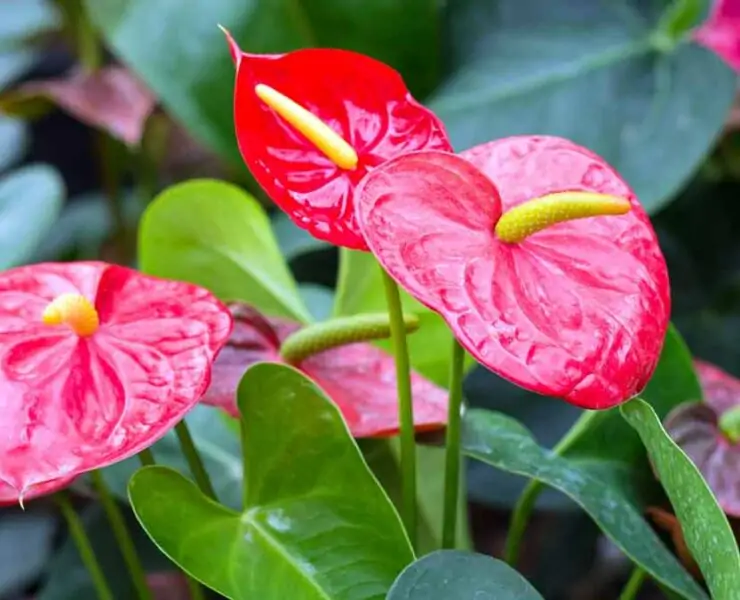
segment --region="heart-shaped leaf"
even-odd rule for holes
[[[192,133],[225,156],[239,162],[234,136],[232,113],[224,108],[231,106],[234,78],[234,69],[222,34],[215,25],[222,24],[251,52],[283,52],[302,47],[318,46],[350,49],[369,54],[395,67],[410,78],[409,84],[413,92],[422,96],[436,86],[438,74],[438,4],[431,0],[408,0],[404,2],[364,2],[361,10],[344,0],[326,0],[292,3],[249,0],[192,0],[185,11],[179,3],[162,2],[154,5],[148,0],[87,0],[85,4],[90,16],[116,54],[133,69]],[[162,31],[161,23],[169,24],[166,32]]]
[[[298,600],[350,600],[382,599],[397,575],[414,557],[394,506],[369,470],[336,407],[319,388],[292,367],[262,362],[249,369],[242,379],[238,393],[242,424],[242,444],[245,461],[245,489],[243,511],[237,513],[206,498],[190,481],[169,468],[157,466],[143,468],[132,477],[129,492],[136,516],[157,545],[185,571],[228,598],[278,600],[288,597]]]
[[[503,470],[536,479],[563,492],[582,507],[594,520],[606,535],[633,560],[660,582],[690,599],[706,600],[706,595],[663,543],[644,518],[640,498],[640,480],[628,466],[615,462],[580,461],[560,457],[538,445],[527,430],[520,423],[502,414],[476,409],[470,411],[465,417],[463,449],[466,455]]]
[[[21,121],[0,116],[0,172],[1,172],[16,162],[26,150],[28,138],[28,131],[26,125]]]
[[[649,404],[640,398],[636,398],[620,407],[620,411],[629,424],[637,431],[646,447],[652,462],[680,522],[687,545],[703,574],[714,600],[733,600],[740,589],[740,551],[727,519],[698,469],[674,441],[668,436],[655,412]]]
[[[65,192],[63,180],[51,166],[37,164],[17,170],[0,179],[0,270],[21,264],[30,259],[43,238],[53,226],[61,210]]]
[[[519,573],[503,562],[481,554],[450,550],[441,550],[423,557],[407,567],[396,581],[387,596],[387,600],[486,600],[542,600],[542,596]]]
[[[290,317],[305,322],[312,320],[300,297],[297,287],[279,250],[265,212],[256,200],[236,186],[213,180],[194,180],[167,188],[150,205],[142,218],[139,237],[139,260],[142,271],[158,276],[192,282],[207,288],[222,299],[248,302],[267,314]]]
[[[704,158],[722,128],[735,93],[736,77],[719,58],[685,38],[672,48],[661,48],[654,34],[666,3],[631,0],[624,2],[594,2],[590,0],[498,0],[456,0],[447,10],[450,39],[448,57],[453,73],[431,100],[430,106],[444,120],[453,143],[458,151],[503,136],[532,133],[558,135],[575,141],[601,155],[624,176],[648,210],[653,212],[669,200]]]

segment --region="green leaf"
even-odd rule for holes
[[[468,600],[543,600],[541,596],[524,577],[505,563],[485,555],[451,550],[441,550],[421,558],[406,568],[396,581],[387,596],[387,600]]]
[[[11,52],[0,52],[0,91],[21,76],[32,66],[36,57],[35,53],[29,50],[15,50]]]
[[[361,8],[344,0],[304,0],[300,2],[261,2],[257,0],[190,0],[186,11],[179,2],[152,2],[148,0],[86,0],[86,6],[93,21],[102,32],[109,46],[161,99],[168,110],[187,126],[190,132],[226,157],[238,161],[231,111],[234,71],[223,35],[216,27],[219,23],[228,28],[248,52],[281,52],[311,46],[347,48],[369,54],[398,68],[410,81],[411,89],[423,95],[436,86],[438,75],[438,9],[435,0],[407,0],[403,2],[365,1]]]
[[[25,167],[0,178],[0,269],[5,269],[22,264],[32,257],[37,247],[54,224],[61,210],[65,194],[64,184],[56,170],[49,166],[38,164]]]
[[[29,38],[59,27],[61,23],[61,18],[56,8],[50,0],[24,0],[20,2],[0,2],[0,49],[18,45]]]
[[[314,237],[306,230],[297,226],[285,213],[280,212],[271,217],[271,222],[273,231],[277,240],[278,245],[286,261],[290,262],[295,258],[305,254],[320,250],[324,250],[332,246],[326,242],[318,239]]]
[[[147,209],[141,221],[139,237],[139,257],[141,269],[147,273],[167,278],[188,281],[207,288],[224,300],[243,300],[265,313],[310,322],[311,318],[298,293],[297,287],[280,253],[265,212],[256,200],[238,187],[224,182],[202,179],[174,185],[157,196]]]
[[[699,471],[678,445],[668,436],[655,412],[648,403],[638,397],[620,407],[623,417],[637,431],[646,447],[652,462],[675,511],[688,547],[700,568],[710,590],[713,600],[735,600],[740,589],[740,552],[735,537],[727,519]]]
[[[243,483],[241,450],[239,445],[238,438],[230,428],[220,411],[211,407],[198,406],[186,416],[186,421],[196,447],[204,462],[218,498],[225,505],[235,510],[241,508]],[[140,462],[137,456],[104,468],[103,475],[107,484],[113,493],[122,501],[128,502],[128,484],[132,476],[140,467]],[[170,431],[159,441],[151,447],[157,464],[170,467],[190,476],[190,472],[174,431]]]
[[[27,147],[28,141],[28,130],[25,124],[19,120],[7,118],[0,116],[0,172],[1,172],[19,160]]]
[[[0,524],[0,596],[4,598],[14,598],[30,585],[42,574],[51,555],[57,524],[57,515],[46,507],[34,506],[29,510],[4,509]]]
[[[619,2],[595,2],[591,0],[498,0],[456,0],[448,8],[451,76],[430,100],[430,106],[444,121],[457,150],[502,137],[520,134],[548,134],[564,136],[600,154],[626,178],[648,210],[654,212],[671,199],[701,163],[721,131],[735,94],[736,76],[715,54],[686,40],[663,54],[656,49],[652,37],[666,3],[658,0],[631,0]]]
[[[360,313],[386,311],[386,305],[384,288],[379,265],[371,253],[351,250],[343,248],[340,251],[340,266],[335,301],[334,316],[347,316]],[[438,314],[423,306],[406,293],[401,291],[403,310],[416,314],[420,320],[420,329],[408,337],[409,351],[413,368],[439,385],[446,387],[449,376],[449,356],[452,346],[452,335],[444,321]],[[376,345],[391,353],[392,345],[390,340],[376,341]],[[466,370],[471,368],[477,363],[466,353]]]
[[[659,538],[643,516],[639,480],[628,466],[616,462],[575,460],[560,457],[537,444],[528,430],[516,421],[499,413],[471,409],[465,418],[463,448],[466,455],[508,472],[536,479],[563,492],[583,508],[602,530],[623,552],[661,583],[691,599],[706,599],[706,595]]]
[[[190,481],[164,466],[142,468],[131,480],[129,491],[137,517],[157,545],[186,571],[228,598],[241,599],[350,600],[381,599],[398,574],[414,557],[395,508],[367,467],[336,406],[312,382],[293,368],[278,364],[260,363],[248,369],[238,388],[238,403],[243,419],[243,446],[246,482],[243,512],[235,512],[205,498]]]
[[[73,540],[68,535],[62,545],[53,557],[48,566],[47,575],[40,593],[35,596],[36,600],[97,600],[98,596]],[[95,555],[114,594],[115,600],[130,600],[137,597],[122,555],[113,540],[113,534],[105,514],[100,505],[91,505],[81,516],[84,528],[93,548]],[[151,542],[130,511],[126,510],[124,514],[128,530],[132,537],[139,557],[146,571],[150,573],[173,570],[174,566]]]

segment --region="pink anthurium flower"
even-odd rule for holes
[[[705,397],[705,402],[686,403],[675,408],[666,418],[665,427],[667,431],[676,442],[690,457],[702,473],[724,511],[731,516],[740,517],[740,440],[732,440],[722,431],[721,422],[723,416],[740,409],[740,380],[711,364],[696,360],[695,366]]]
[[[364,250],[368,249],[359,231],[354,214],[354,189],[368,171],[389,159],[410,151],[426,149],[451,150],[443,124],[432,112],[419,104],[410,94],[399,73],[388,66],[367,56],[346,50],[324,49],[304,49],[284,54],[264,55],[244,53],[227,32],[231,53],[237,68],[234,98],[234,119],[239,149],[249,169],[270,198],[287,213],[294,222],[318,238],[340,246]]]
[[[388,273],[417,300],[442,315],[465,349],[485,367],[522,387],[590,409],[610,408],[641,392],[656,367],[669,320],[670,298],[666,265],[650,222],[631,189],[607,163],[591,152],[562,138],[526,136],[504,139],[472,148],[459,156],[441,152],[416,152],[389,161],[366,176],[356,194],[358,220],[367,244]]]
[[[699,27],[693,33],[694,40],[699,44],[713,51],[736,71],[740,71],[740,0],[716,0],[711,10],[709,18]]]
[[[15,491],[15,501],[62,481],[124,459],[151,445],[173,427],[201,397],[210,382],[211,363],[230,334],[232,322],[228,309],[206,290],[189,284],[148,277],[126,268],[97,261],[64,264],[46,263],[12,269],[0,274],[0,424],[0,481]]]
[[[381,437],[396,434],[399,428],[394,361],[392,357],[369,343],[354,343],[321,352],[307,358],[295,366],[321,387],[340,409],[354,437]],[[235,418],[239,416],[235,395],[240,379],[248,367],[257,362],[285,362],[280,353],[281,343],[291,334],[301,328],[301,324],[280,318],[263,316],[247,304],[234,303],[229,305],[235,320],[234,332],[214,364],[212,382],[203,399],[204,403],[220,407]],[[412,378],[415,430],[426,431],[444,427],[447,419],[447,392],[414,372]]]

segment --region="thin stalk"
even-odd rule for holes
[[[645,571],[639,567],[635,567],[630,577],[622,591],[619,597],[619,600],[634,600],[636,597],[638,592],[645,580],[647,575]]]
[[[66,491],[56,492],[54,497],[67,524],[71,536],[77,548],[83,562],[90,575],[99,600],[113,600],[114,597],[99,563],[96,558],[91,544],[80,519],[70,502]]]
[[[464,350],[457,340],[453,338],[450,372],[449,387],[448,418],[446,433],[446,446],[445,469],[443,522],[442,547],[450,550],[455,547],[460,480],[461,446],[461,420]]]
[[[138,556],[135,546],[128,530],[122,513],[105,482],[101,471],[97,470],[91,472],[92,481],[99,495],[100,500],[108,519],[116,541],[122,554],[136,592],[138,600],[152,600],[153,596],[146,580],[146,575]]]
[[[545,485],[539,480],[531,479],[525,487],[514,508],[505,545],[504,558],[509,565],[515,566],[518,560],[520,550],[526,528],[537,500]],[[599,411],[584,411],[581,416],[555,447],[552,452],[557,455],[561,455],[576,443],[591,427],[594,420],[598,419]]]
[[[156,462],[152,450],[149,448],[145,448],[138,453],[138,457],[142,466],[150,466],[156,464]]]
[[[396,282],[382,269],[388,312],[390,319],[391,332],[396,370],[400,433],[402,488],[402,518],[412,545],[416,547],[417,538],[416,449],[409,358],[405,327],[399,289]]]
[[[182,451],[185,457],[191,472],[194,477],[197,484],[201,491],[210,498],[217,501],[217,497],[211,481],[203,462],[193,440],[186,422],[182,419],[175,427],[175,431]]]

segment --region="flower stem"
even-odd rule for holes
[[[67,492],[63,491],[56,493],[54,498],[67,524],[71,536],[77,548],[82,560],[92,579],[99,600],[113,600],[113,595],[98,561],[79,517],[70,502]]]
[[[457,340],[453,338],[449,385],[448,420],[446,432],[446,446],[445,469],[442,546],[446,549],[454,548],[455,544],[460,482],[461,445],[461,420],[464,350]]]
[[[416,462],[416,449],[410,371],[410,365],[405,326],[399,290],[397,284],[386,272],[382,270],[392,338],[396,370],[400,431],[402,487],[402,518],[412,546],[416,547],[417,535]]]
[[[187,461],[190,470],[198,486],[202,492],[210,498],[217,501],[217,497],[211,481],[203,462],[193,440],[186,422],[182,419],[175,427],[175,431],[182,451]]]
[[[539,480],[531,479],[525,487],[516,504],[511,518],[509,530],[506,541],[504,553],[504,559],[510,566],[515,566],[518,560],[521,545],[526,528],[537,499],[544,488],[544,484]],[[592,426],[602,413],[598,411],[584,411],[579,418],[551,452],[557,455],[561,455],[576,443]]]
[[[639,567],[635,567],[630,577],[622,591],[619,600],[634,600],[646,577],[646,572]]]
[[[138,598],[142,600],[152,600],[153,596],[146,580],[146,574],[140,561],[133,541],[127,528],[122,512],[110,492],[105,482],[101,470],[91,471],[91,477],[95,487],[98,492],[101,503],[109,521],[115,539],[122,554],[127,567]]]
[[[138,457],[142,466],[150,466],[156,463],[152,450],[149,448],[145,448],[138,453]]]

